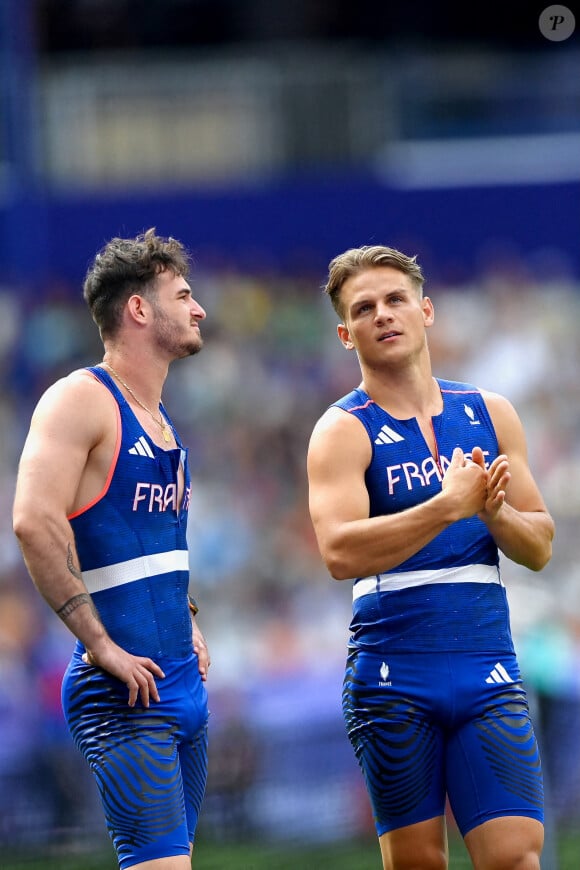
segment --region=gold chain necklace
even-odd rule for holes
[[[171,429],[162,415],[160,414],[161,419],[159,420],[155,417],[151,410],[143,403],[139,399],[128,385],[113,368],[107,362],[103,362],[102,365],[109,370],[124,387],[142,409],[146,411],[157,425],[161,428],[163,438],[166,443],[169,443],[171,439]]]

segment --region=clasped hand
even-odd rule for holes
[[[443,490],[456,500],[459,518],[466,518],[477,514],[486,524],[495,520],[505,501],[506,491],[510,478],[508,457],[503,454],[499,456],[486,468],[483,450],[479,447],[474,447],[470,458],[467,458],[461,448],[455,448],[452,459],[443,479]]]

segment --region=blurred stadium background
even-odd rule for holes
[[[564,42],[545,39],[537,22],[547,3],[479,4],[461,14],[447,3],[305,0],[2,0],[0,6],[0,476],[0,677],[0,867],[47,866],[91,869],[91,856],[103,849],[103,867],[114,867],[93,785],[64,728],[58,692],[72,639],[34,592],[11,532],[10,514],[17,461],[33,407],[46,385],[71,369],[100,359],[100,343],[83,305],[79,286],[94,252],[112,235],[133,235],[151,226],[180,239],[194,252],[194,294],[208,311],[205,352],[195,361],[174,366],[164,398],[191,451],[194,488],[191,517],[192,585],[201,606],[200,622],[212,649],[210,778],[200,826],[198,867],[316,867],[333,851],[333,865],[359,869],[379,864],[366,797],[343,730],[339,699],[350,606],[350,585],[331,582],[319,560],[307,512],[305,453],[312,425],[328,403],[355,385],[357,365],[338,345],[331,308],[320,292],[329,258],[347,247],[382,242],[419,255],[438,314],[430,342],[437,373],[503,392],[513,400],[527,427],[531,463],[558,525],[554,559],[541,576],[504,564],[520,658],[536,713],[548,788],[545,870],[578,870],[580,862],[580,634],[579,514],[580,510],[580,67],[578,29]],[[262,865],[251,851],[254,843],[268,850]],[[459,850],[451,866],[469,866]]]

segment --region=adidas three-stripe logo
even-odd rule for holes
[[[128,450],[129,454],[135,455],[146,456],[150,458],[155,458],[150,446],[144,436],[141,436],[135,443],[133,447]]]
[[[401,435],[386,425],[383,425],[374,443],[377,444],[391,444],[396,442],[400,442],[405,440]]]
[[[514,681],[504,667],[498,661],[486,679],[486,683],[491,684],[513,683]]]

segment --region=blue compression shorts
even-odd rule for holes
[[[543,822],[543,789],[540,757],[516,658],[513,654],[492,655],[479,653],[397,653],[383,657],[362,651],[353,651],[348,655],[343,688],[343,711],[348,734],[363,773],[371,801],[378,835],[444,814],[447,797],[462,836],[489,819],[506,816],[526,816]]]
[[[116,850],[121,870],[147,860],[180,855],[189,855],[207,779],[207,692],[199,674],[197,655],[182,661],[158,660],[166,679],[156,679],[161,701],[144,708],[138,700],[134,708],[128,707],[128,689],[124,684],[101,669],[85,664],[77,651],[64,675],[62,691],[63,710],[73,739],[89,764],[95,776],[104,810],[108,830]]]

